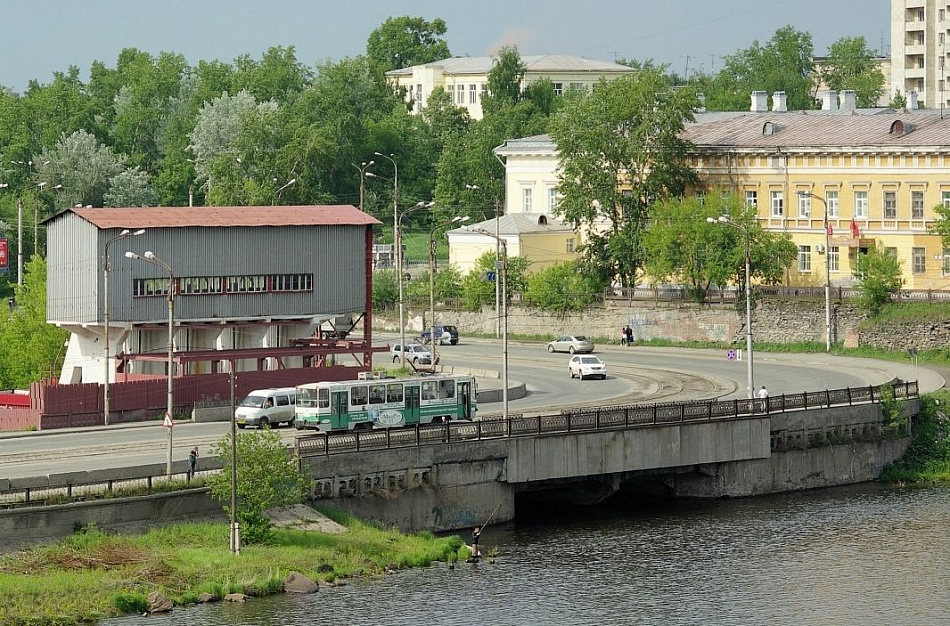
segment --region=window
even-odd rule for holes
[[[453,103],[455,102],[455,88],[454,84],[445,86],[445,90],[448,95],[449,101]]]
[[[179,279],[179,285],[180,293],[184,295],[195,294],[223,293],[223,285],[221,277],[184,277]]]
[[[912,250],[912,270],[914,274],[922,274],[926,272],[926,249],[922,247],[914,247]]]
[[[890,191],[885,191],[883,199],[884,205],[884,219],[896,219],[897,208],[896,203],[896,192]]]
[[[169,278],[159,279],[149,278],[151,279],[134,279],[132,285],[133,297],[154,296],[167,296],[169,292]]]
[[[854,196],[854,218],[868,218],[868,191],[855,191]]]
[[[387,403],[403,403],[403,385],[400,383],[391,383],[387,385]]]
[[[558,192],[556,188],[553,187],[548,189],[548,213],[553,214],[555,213],[557,208],[558,202]]]
[[[325,388],[319,388],[318,391],[318,407],[321,408],[326,409],[330,407],[329,390]]]
[[[424,381],[421,385],[421,400],[433,400],[437,399],[438,389],[438,381]]]
[[[423,99],[422,84],[417,84],[415,92],[415,108],[417,112],[421,112],[423,108]]]
[[[944,248],[942,251],[942,275],[946,276],[950,275],[950,248]]]
[[[566,239],[566,252],[570,254],[575,252],[575,239],[572,237]]]
[[[564,91],[563,83],[558,82],[554,82],[553,85],[554,92],[556,96],[562,96]]]
[[[368,390],[366,386],[353,386],[350,391],[350,405],[366,405],[368,401]]]
[[[771,217],[783,217],[783,191],[773,191],[770,193],[771,205]]]
[[[923,219],[924,213],[924,193],[921,191],[912,191],[912,219]]]
[[[811,246],[805,245],[800,245],[798,248],[798,272],[811,272]]]
[[[313,287],[313,274],[281,274],[281,275],[271,275],[272,291],[279,291],[283,292],[292,291],[312,291]]]
[[[950,208],[950,191],[941,191],[941,202],[944,207]]]
[[[465,85],[461,84],[457,86],[456,94],[457,92],[457,104],[462,105],[465,101]]]
[[[799,200],[798,205],[798,209],[799,217],[807,218],[810,217],[811,211],[811,196],[809,195],[799,194],[798,197]]]
[[[522,188],[522,207],[523,213],[531,213],[533,209],[532,208],[532,188]]]
[[[839,214],[839,199],[837,190],[826,191],[826,203],[828,215],[829,218],[837,218]]]
[[[827,252],[826,261],[828,264],[828,268],[830,272],[839,272],[839,267],[840,259],[838,246],[831,246]]]
[[[945,17],[945,9],[939,9],[938,12],[938,18],[940,21],[944,21]]]
[[[477,88],[477,84],[469,84],[469,104],[477,104],[477,97],[478,93]]]
[[[747,190],[745,193],[745,203],[747,207],[753,208],[757,207],[757,191],[751,190]]]
[[[582,90],[586,90],[584,83],[580,82],[571,82],[569,86],[571,90],[581,91]]]
[[[386,400],[386,384],[375,384],[369,386],[369,404],[383,404]]]
[[[227,279],[227,289],[229,293],[243,293],[262,292],[266,291],[266,279],[264,275],[253,275],[249,276],[229,276]]]

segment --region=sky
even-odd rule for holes
[[[171,52],[183,55],[191,65],[201,60],[230,61],[246,53],[257,60],[271,46],[294,46],[298,61],[307,65],[364,54],[368,34],[391,16],[440,17],[448,24],[446,39],[453,56],[486,56],[506,45],[516,45],[521,55],[563,54],[601,60],[652,59],[681,74],[722,69],[722,57],[769,39],[777,29],[789,24],[812,35],[816,55],[824,55],[831,43],[843,37],[865,36],[869,47],[889,54],[889,0],[468,0],[216,0],[5,0],[0,6],[4,27],[0,36],[0,85],[21,93],[32,79],[49,84],[55,72],[77,66],[84,81],[94,60],[113,68],[121,49],[132,47],[154,54]]]

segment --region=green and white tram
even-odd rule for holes
[[[347,381],[325,381],[297,386],[297,401],[295,411],[295,424],[297,429],[316,429],[327,432],[345,430],[398,427],[442,422],[446,420],[474,420],[476,412],[476,384],[473,376],[440,374],[422,377],[388,378]]]

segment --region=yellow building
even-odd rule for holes
[[[943,119],[939,113],[920,111],[893,112],[885,109],[875,113],[841,112],[747,113],[689,126],[683,137],[695,145],[689,165],[699,172],[707,192],[718,188],[733,191],[757,208],[760,224],[769,230],[788,233],[799,248],[798,261],[788,274],[789,285],[824,285],[826,268],[832,285],[851,285],[858,252],[875,243],[894,250],[902,264],[906,289],[950,289],[950,250],[945,250],[939,237],[928,232],[928,227],[938,218],[933,209],[938,204],[950,205],[950,117]]]

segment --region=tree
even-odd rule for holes
[[[501,280],[500,270],[496,270],[496,254],[491,250],[484,253],[477,259],[473,268],[464,278],[461,285],[462,306],[468,310],[478,310],[481,306],[495,303],[495,280]],[[531,261],[523,257],[514,256],[507,258],[507,290],[509,302],[513,293],[523,293],[525,288],[527,271]],[[489,274],[494,275],[494,280],[487,279]]]
[[[271,524],[264,514],[270,508],[302,503],[311,490],[312,478],[300,472],[295,458],[289,453],[278,432],[269,428],[242,434],[237,437],[237,485],[238,517],[242,524],[242,537],[246,543],[265,543],[270,539]],[[212,451],[223,463],[223,470],[208,477],[211,497],[224,503],[225,512],[231,513],[231,437],[224,437],[215,444]]]
[[[109,181],[109,189],[104,196],[104,206],[111,207],[138,207],[155,206],[157,202],[157,197],[152,189],[147,175],[136,167],[119,173]]]
[[[711,110],[735,111],[748,110],[751,91],[786,92],[788,109],[801,110],[815,108],[813,70],[813,47],[811,35],[789,25],[779,29],[763,47],[757,40],[749,47],[725,58],[723,68],[715,77],[701,85],[706,97],[706,106]]]
[[[872,315],[877,314],[885,304],[889,302],[900,289],[903,282],[901,263],[894,251],[875,245],[868,249],[867,253],[859,254],[855,276],[858,281],[858,287],[860,291],[859,304]]]
[[[294,47],[270,47],[263,55],[259,63],[246,54],[238,57],[234,61],[235,69],[230,78],[232,93],[247,91],[259,102],[271,100],[280,103],[285,103],[293,99],[311,84],[314,72],[297,60]]]
[[[57,185],[62,185],[61,190],[53,196],[54,212],[77,204],[97,206],[102,206],[111,180],[125,169],[122,160],[114,155],[111,149],[87,131],[79,130],[68,136],[63,135],[52,148],[43,150],[37,161],[36,182],[45,182],[47,187],[51,189]]]
[[[448,45],[443,37],[447,31],[447,24],[440,18],[435,18],[430,22],[420,17],[401,16],[387,18],[385,22],[369,34],[366,51],[373,71],[381,75],[388,71],[427,63],[451,57]]]
[[[687,186],[695,180],[695,175],[684,162],[688,144],[679,137],[687,122],[694,119],[692,110],[699,103],[691,89],[669,90],[659,70],[646,70],[607,82],[603,78],[588,96],[567,100],[552,122],[551,131],[561,158],[558,213],[576,229],[590,232],[589,244],[583,248],[588,261],[603,281],[619,276],[625,285],[634,281],[644,262],[640,240],[650,204],[671,195],[681,195]]]
[[[399,289],[398,284],[398,273],[394,270],[378,270],[373,272],[372,279],[372,303],[374,310],[378,310],[396,305],[398,302]]]
[[[821,70],[821,78],[830,88],[839,92],[843,90],[855,90],[858,106],[864,108],[874,107],[883,92],[885,77],[875,61],[876,53],[868,49],[864,36],[850,38],[846,37],[838,40],[831,45]]]
[[[23,284],[15,286],[15,308],[6,312],[0,327],[0,384],[4,388],[27,388],[31,382],[37,382],[43,378],[56,376],[59,356],[63,353],[64,343],[70,334],[46,321],[46,260],[39,256],[34,256],[26,263]]]
[[[753,279],[762,284],[773,284],[782,280],[785,271],[797,256],[797,248],[788,235],[765,231],[756,221],[754,208],[748,207],[734,194],[723,195],[717,190],[703,197],[674,198],[655,204],[650,210],[650,228],[644,233],[643,244],[647,259],[646,271],[653,280],[683,284],[696,302],[705,302],[710,286],[723,286],[731,281],[744,292],[746,228],[749,232],[750,272]],[[719,223],[708,223],[707,218],[717,219],[726,215],[734,227]]]
[[[584,272],[584,263],[577,261],[557,263],[527,277],[524,295],[527,303],[549,312],[560,314],[570,311],[582,310],[595,302],[606,284],[598,277]]]
[[[527,68],[521,59],[518,49],[513,46],[506,46],[501,48],[487,77],[487,93],[483,99],[483,109],[487,115],[514,104],[521,100],[522,92],[522,84]]]

